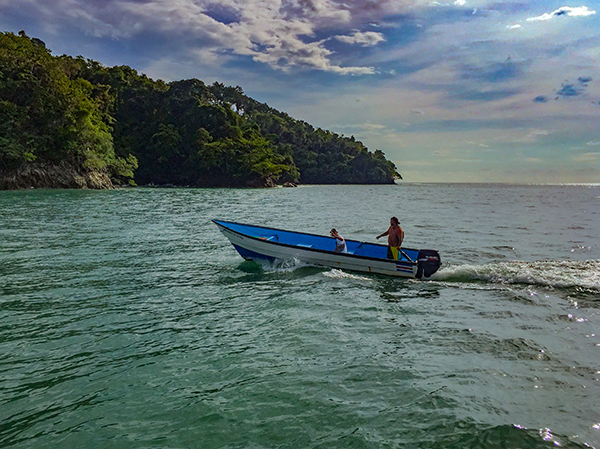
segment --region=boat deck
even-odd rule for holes
[[[256,238],[262,239],[287,245],[324,251],[333,251],[335,248],[335,239],[331,237],[275,229],[251,225],[228,222],[223,222],[215,221],[240,234]],[[383,259],[387,259],[387,245],[376,244],[346,239],[346,245],[349,254],[373,258]],[[404,255],[408,256],[412,261],[416,261],[418,254],[418,250],[402,248],[405,255],[400,254],[401,258],[399,260],[409,261]]]

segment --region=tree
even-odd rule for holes
[[[115,156],[110,126],[107,122],[106,105],[108,98],[98,94],[102,89],[97,90],[89,81],[79,78],[71,80],[62,69],[62,60],[52,57],[41,41],[31,39],[21,32],[19,38],[11,33],[0,33],[0,133],[0,162],[6,171],[33,161],[56,163],[66,162],[81,170],[97,170],[110,172],[113,167],[132,168],[136,164],[132,158],[120,160]],[[120,177],[128,171],[120,169]]]

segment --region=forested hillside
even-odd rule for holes
[[[320,129],[293,118],[245,95],[240,87],[227,87],[219,83],[208,85],[197,79],[172,82],[155,81],[127,66],[105,67],[97,62],[79,57],[53,56],[44,43],[21,32],[18,36],[11,33],[0,33],[0,188],[39,187],[104,187],[109,184],[216,186],[265,186],[288,182],[315,183],[393,183],[397,168],[378,150],[370,153],[361,142]],[[85,181],[52,183],[49,178],[61,168],[75,172]],[[104,177],[107,182],[95,182]]]

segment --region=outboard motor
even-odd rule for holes
[[[416,276],[416,278],[420,279],[424,277],[429,277],[437,271],[441,265],[441,259],[438,251],[434,250],[427,250],[420,250],[417,257],[418,266]]]

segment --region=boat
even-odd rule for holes
[[[441,259],[438,251],[429,249],[418,250],[406,248],[400,250],[398,260],[387,259],[387,246],[383,245],[346,239],[347,253],[335,252],[335,238],[328,236],[318,235],[213,219],[213,221],[225,237],[229,240],[240,255],[246,260],[258,261],[292,260],[296,259],[308,264],[362,272],[409,278],[428,278],[438,270],[441,264]]]

